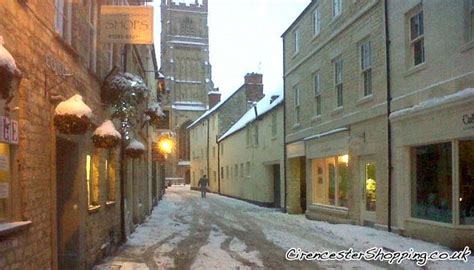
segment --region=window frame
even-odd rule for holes
[[[332,0],[332,17],[335,18],[339,17],[342,13],[343,5],[342,1],[344,0]]]
[[[68,45],[72,45],[72,8],[71,1],[67,0],[55,0],[55,10],[54,27],[55,31]]]
[[[300,47],[301,37],[300,30],[301,29],[297,28],[293,31],[293,42],[294,40],[293,54],[295,55],[299,53]]]
[[[373,95],[372,70],[372,43],[369,38],[361,43],[359,47],[360,49],[360,68],[362,84],[361,83],[362,89],[362,93],[363,97],[367,97]]]
[[[301,94],[298,86],[296,86],[292,89],[294,89],[294,100],[295,118],[295,123],[298,124],[300,123],[300,94]]]
[[[411,55],[410,60],[412,66],[415,67],[423,64],[426,62],[426,58],[424,42],[424,15],[422,6],[418,6],[409,17],[409,43]],[[416,57],[417,44],[420,44],[421,48],[421,59],[419,63],[417,63],[417,55]],[[418,20],[418,27],[416,27],[417,32],[415,37],[413,36],[414,32],[414,24],[415,20]]]
[[[8,181],[2,181],[2,183],[7,183],[8,197],[1,199],[5,199],[5,216],[0,218],[0,224],[13,222],[21,220],[19,214],[20,214],[18,206],[19,202],[17,198],[18,198],[18,190],[19,186],[18,179],[18,171],[16,166],[14,166],[15,161],[17,158],[18,145],[12,144],[5,142],[0,142],[8,147],[8,165],[9,169],[8,176],[9,177]]]
[[[343,70],[344,64],[343,60],[340,58],[333,60],[334,64],[334,87],[336,91],[336,108],[341,108],[344,106],[343,91],[343,78],[344,74]]]
[[[315,101],[316,110],[315,111],[315,116],[320,116],[322,111],[322,107],[321,88],[321,83],[320,72],[318,71],[314,74],[313,79],[313,85]]]
[[[313,13],[313,36],[316,37],[320,35],[321,31],[321,19],[320,6],[316,7]]]

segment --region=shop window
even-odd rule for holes
[[[116,166],[115,168],[116,162],[116,158],[115,153],[113,150],[109,150],[108,156],[106,160],[105,161],[105,174],[107,186],[107,200],[108,202],[112,202],[116,201]]]
[[[365,195],[366,211],[375,211],[376,209],[376,184],[377,186],[376,177],[376,168],[374,163],[366,163],[365,166]]]
[[[467,141],[459,141],[459,184],[460,190],[459,192],[460,196],[459,200],[460,208],[460,224],[470,225],[474,225],[474,153],[474,140]]]
[[[452,156],[451,143],[442,143],[416,147],[412,149],[412,159],[413,163],[412,168],[412,186],[412,216],[417,218],[431,220],[439,222],[452,223]]]
[[[314,196],[313,201],[316,203],[333,206],[342,207],[348,207],[348,194],[350,182],[348,162],[348,155],[341,155],[343,156],[331,157],[317,160],[313,160],[312,171],[313,192]]]
[[[12,217],[12,201],[13,197],[11,193],[12,180],[11,167],[11,160],[10,145],[5,143],[0,143],[0,222],[11,219]]]

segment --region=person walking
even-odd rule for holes
[[[201,197],[204,198],[206,197],[206,193],[208,184],[209,184],[206,175],[202,175],[204,176],[199,179],[198,186],[200,187],[201,193]]]

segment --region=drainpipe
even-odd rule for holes
[[[218,194],[221,194],[220,189],[221,191],[221,176],[220,159],[220,142],[218,140],[218,135],[216,135],[217,151],[217,157],[218,173]]]
[[[124,162],[125,158],[125,133],[123,133],[121,138],[120,157],[120,203],[121,225],[121,243],[125,243],[127,239],[126,233],[125,220],[125,204],[124,206],[125,200],[125,166]],[[123,69],[125,73],[127,70],[127,61],[128,47],[125,43],[123,54],[124,57],[123,62]]]
[[[287,158],[286,137],[286,109],[285,82],[285,72],[286,68],[285,55],[283,52],[283,148],[284,146],[283,158],[283,165],[284,193],[284,204],[283,213],[287,213],[287,202],[288,192],[287,171]],[[283,43],[283,51],[284,53],[285,51],[285,44],[284,39],[282,39]]]
[[[386,53],[386,69],[387,79],[386,77],[387,85],[387,132],[388,154],[388,161],[387,159],[388,166],[388,209],[387,214],[388,216],[387,221],[388,231],[391,232],[392,218],[391,220],[392,212],[392,152],[392,148],[391,144],[392,138],[391,127],[391,123],[389,118],[391,111],[391,95],[390,72],[390,42],[389,35],[388,12],[388,0],[384,0],[385,24]]]
[[[209,181],[208,185],[210,188],[210,178],[211,180],[210,171],[210,166],[209,168],[210,162],[210,143],[210,118],[208,118],[207,121],[207,173],[208,181]]]

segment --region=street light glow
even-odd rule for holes
[[[173,143],[172,139],[168,138],[162,138],[164,139],[160,139],[159,144],[159,148],[162,153],[169,154],[172,152],[173,148]]]

